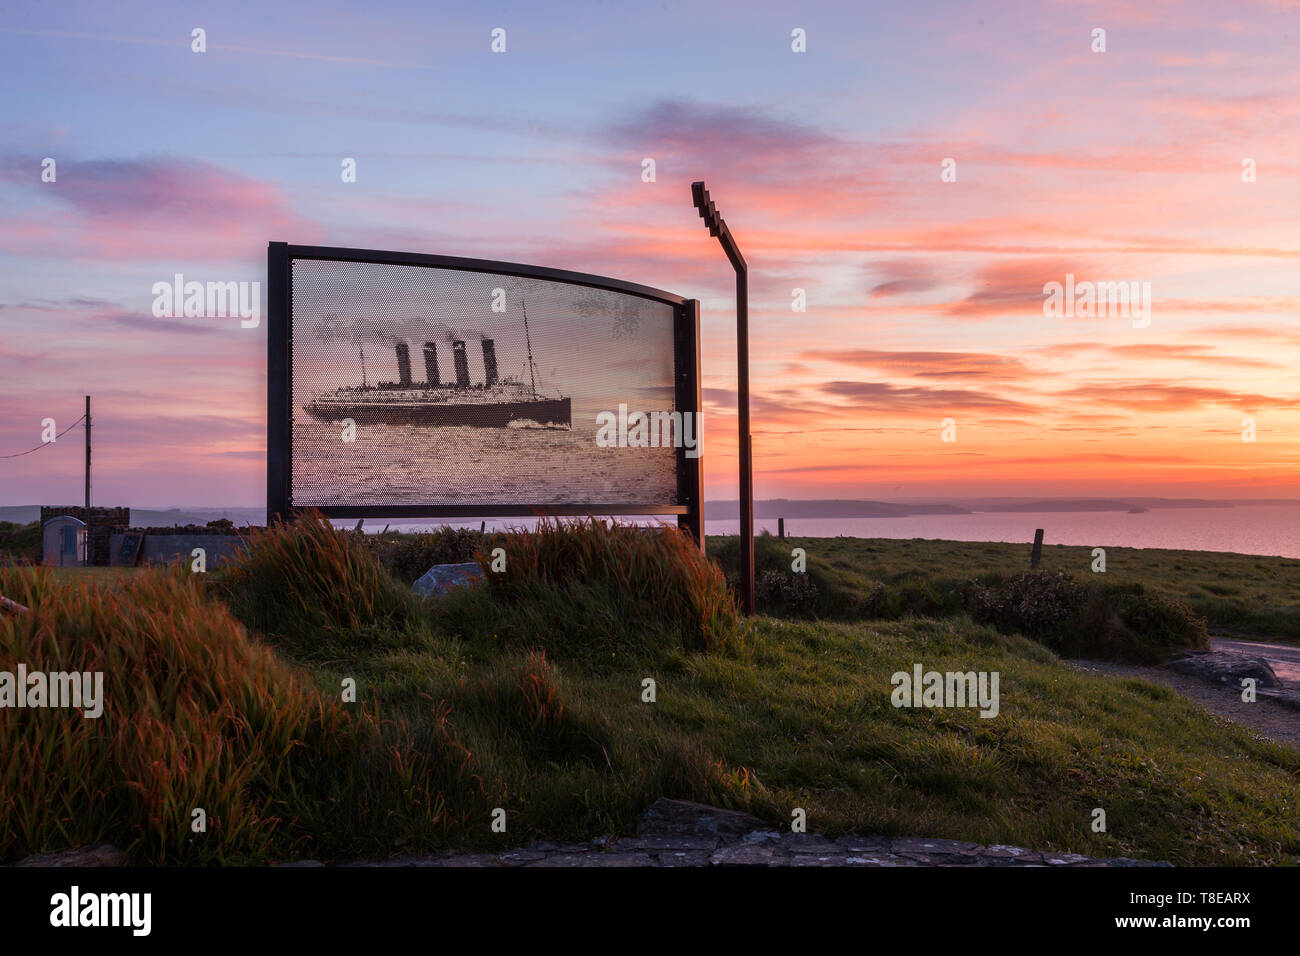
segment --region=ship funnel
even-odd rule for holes
[[[498,371],[493,339],[482,339],[483,358],[485,371],[485,383],[489,388],[498,382]]]
[[[453,354],[457,388],[468,388],[470,384],[469,372],[464,340],[453,340]]]
[[[403,342],[399,342],[396,346],[397,359],[398,363],[400,384],[404,386],[410,386],[412,382],[411,368],[409,350],[407,343]]]
[[[423,347],[423,351],[426,373],[427,384],[431,387],[437,387],[441,385],[437,360],[436,344],[432,342],[426,342]]]

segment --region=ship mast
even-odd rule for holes
[[[364,347],[361,343],[360,348],[361,365],[363,374],[363,387],[367,387],[364,354]]]
[[[523,313],[526,337],[530,375],[530,380],[533,397],[537,396],[535,380],[535,366],[532,353],[528,322],[526,311],[526,304],[521,296],[521,304],[523,308]]]

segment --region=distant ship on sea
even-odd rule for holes
[[[569,397],[548,397],[538,393],[526,309],[523,317],[528,359],[529,383],[510,377],[499,379],[494,339],[481,339],[485,377],[483,384],[471,384],[465,340],[452,339],[452,355],[456,382],[441,382],[436,342],[426,341],[422,347],[427,380],[421,384],[412,380],[409,344],[403,341],[395,344],[400,381],[366,384],[363,347],[361,347],[362,385],[342,387],[316,396],[304,406],[306,412],[317,420],[335,422],[350,418],[359,424],[388,424],[434,426],[506,427],[515,421],[528,421],[543,425],[571,427],[571,401]]]

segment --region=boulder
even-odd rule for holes
[[[1254,678],[1260,688],[1280,688],[1281,683],[1267,661],[1262,658],[1249,658],[1233,653],[1209,652],[1195,652],[1185,657],[1171,662],[1165,665],[1168,669],[1214,683],[1240,689],[1242,678]]]
[[[72,849],[27,857],[13,865],[20,867],[119,867],[125,865],[126,857],[124,852],[106,843],[95,843]]]
[[[414,582],[413,589],[418,596],[425,597],[442,597],[454,590],[482,583],[485,579],[485,575],[480,565],[474,562],[436,565]]]
[[[763,821],[746,813],[718,808],[683,800],[660,798],[643,811],[638,820],[637,833],[643,838],[651,835],[659,837],[703,836],[724,840],[735,840],[750,832],[767,826]]]

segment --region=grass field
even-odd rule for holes
[[[1300,560],[1225,553],[1152,549],[1106,548],[1106,578],[1110,581],[1143,583],[1150,590],[1185,602],[1206,618],[1211,630],[1300,644]],[[841,582],[843,587],[865,593],[875,581],[896,582],[916,577],[960,579],[987,574],[1006,574],[1029,566],[1029,545],[911,539],[789,538],[785,547],[806,549],[810,563]],[[1089,576],[1094,559],[1091,548],[1047,544],[1043,549],[1042,568]],[[132,573],[132,568],[57,568],[59,574],[109,579]],[[736,538],[710,537],[708,548],[735,547]]]
[[[749,809],[779,826],[788,826],[792,809],[803,807],[815,831],[921,835],[1104,855],[1127,855],[1190,864],[1249,864],[1300,860],[1300,835],[1293,811],[1300,797],[1300,753],[1204,712],[1161,686],[1079,674],[1037,645],[962,621],[915,620],[868,625],[796,622],[760,617],[747,634],[747,653],[734,657],[691,654],[672,668],[642,661],[598,675],[551,662],[574,734],[588,743],[558,754],[538,745],[525,726],[504,723],[479,689],[523,662],[513,655],[476,652],[453,641],[427,653],[410,650],[309,666],[321,687],[337,687],[343,675],[357,675],[387,715],[418,721],[432,698],[451,701],[451,718],[491,790],[507,793],[512,840],[582,838],[632,829],[636,812],[657,795],[680,796]],[[998,671],[1001,679],[1001,712],[995,719],[983,719],[973,710],[901,710],[890,705],[891,675],[919,663],[927,669]],[[1091,832],[1091,812],[1100,806],[1108,813],[1108,832]],[[655,704],[641,702],[642,681],[649,676],[658,684]],[[463,839],[466,846],[494,845],[482,828]]]
[[[510,545],[524,560],[507,581],[426,605],[378,565],[358,539],[322,529],[265,541],[241,572],[171,579],[164,570],[53,572],[34,582],[0,568],[0,589],[28,594],[33,616],[0,618],[0,651],[33,665],[53,646],[70,667],[84,654],[111,653],[138,670],[130,686],[108,688],[115,706],[70,760],[59,715],[26,711],[23,731],[0,712],[0,731],[16,734],[0,752],[0,778],[19,799],[2,809],[0,859],[102,838],[126,847],[136,862],[240,862],[303,856],[342,860],[440,848],[487,849],[542,839],[585,839],[632,830],[638,810],[661,795],[750,810],[779,828],[801,807],[813,832],[914,835],[1200,864],[1300,863],[1300,753],[1206,712],[1162,686],[1075,672],[1039,643],[952,614],[883,620],[812,620],[766,614],[742,623],[716,606],[717,585],[687,555],[593,528]],[[821,582],[867,590],[879,581],[1010,573],[1028,562],[1026,547],[943,542],[800,539],[763,548],[804,547]],[[1289,622],[1285,584],[1300,561],[1108,550],[1108,574],[1133,576],[1178,598],[1262,601],[1272,609],[1249,620]],[[1001,710],[989,719],[968,708],[894,708],[890,676],[919,664],[926,670],[998,672]],[[153,762],[109,759],[95,740],[132,738],[145,711],[150,725],[190,727]],[[220,839],[188,836],[189,804],[219,799],[225,810]],[[211,678],[202,660],[259,659],[266,647],[279,664],[247,687],[238,667]],[[1091,563],[1088,549],[1047,548],[1048,568]],[[488,827],[493,806],[507,811],[506,835]],[[282,699],[294,725],[257,701]],[[159,795],[139,803],[160,786],[157,760],[172,768]],[[1107,811],[1107,832],[1090,829],[1097,807]],[[1215,594],[1223,580],[1240,581],[1241,594]],[[284,750],[285,734],[320,743]],[[234,766],[184,756],[195,747]],[[655,702],[644,700],[646,679],[655,681]],[[343,700],[348,681],[355,682],[356,703]]]
[[[1157,549],[1105,548],[1105,574],[1094,574],[1092,548],[1045,544],[1042,554],[1042,569],[1067,571],[1078,577],[1117,583],[1141,583],[1147,590],[1184,602],[1204,617],[1212,630],[1300,643],[1300,560],[1239,554]],[[983,575],[1007,575],[1029,567],[1031,547],[1027,544],[964,542],[918,539],[789,538],[783,548],[805,548],[811,571],[820,570],[833,586],[860,593],[868,590],[874,582],[897,583],[913,578],[964,580]],[[735,549],[736,538],[708,538],[707,546],[714,551]]]
[[[1300,643],[1300,560],[1214,552],[1107,547],[1105,575],[1094,574],[1092,548],[1045,544],[1041,567],[1119,583],[1142,583],[1148,590],[1184,602],[1204,617],[1212,631]],[[917,539],[790,538],[783,549],[805,548],[811,568],[835,589],[865,594],[875,582],[896,583],[916,578],[959,581],[982,575],[1008,575],[1029,566],[1030,545]],[[0,531],[24,542],[20,556],[31,559],[39,545],[31,526],[5,525]],[[466,560],[466,555],[427,555],[422,564],[417,550],[400,570],[410,581],[435,560]],[[114,568],[73,569],[59,569],[61,574],[115,577],[127,570]],[[711,555],[735,550],[737,538],[710,537],[707,544]],[[383,537],[385,542],[399,542],[414,537],[392,533]],[[468,542],[474,536],[463,532],[459,537]]]

